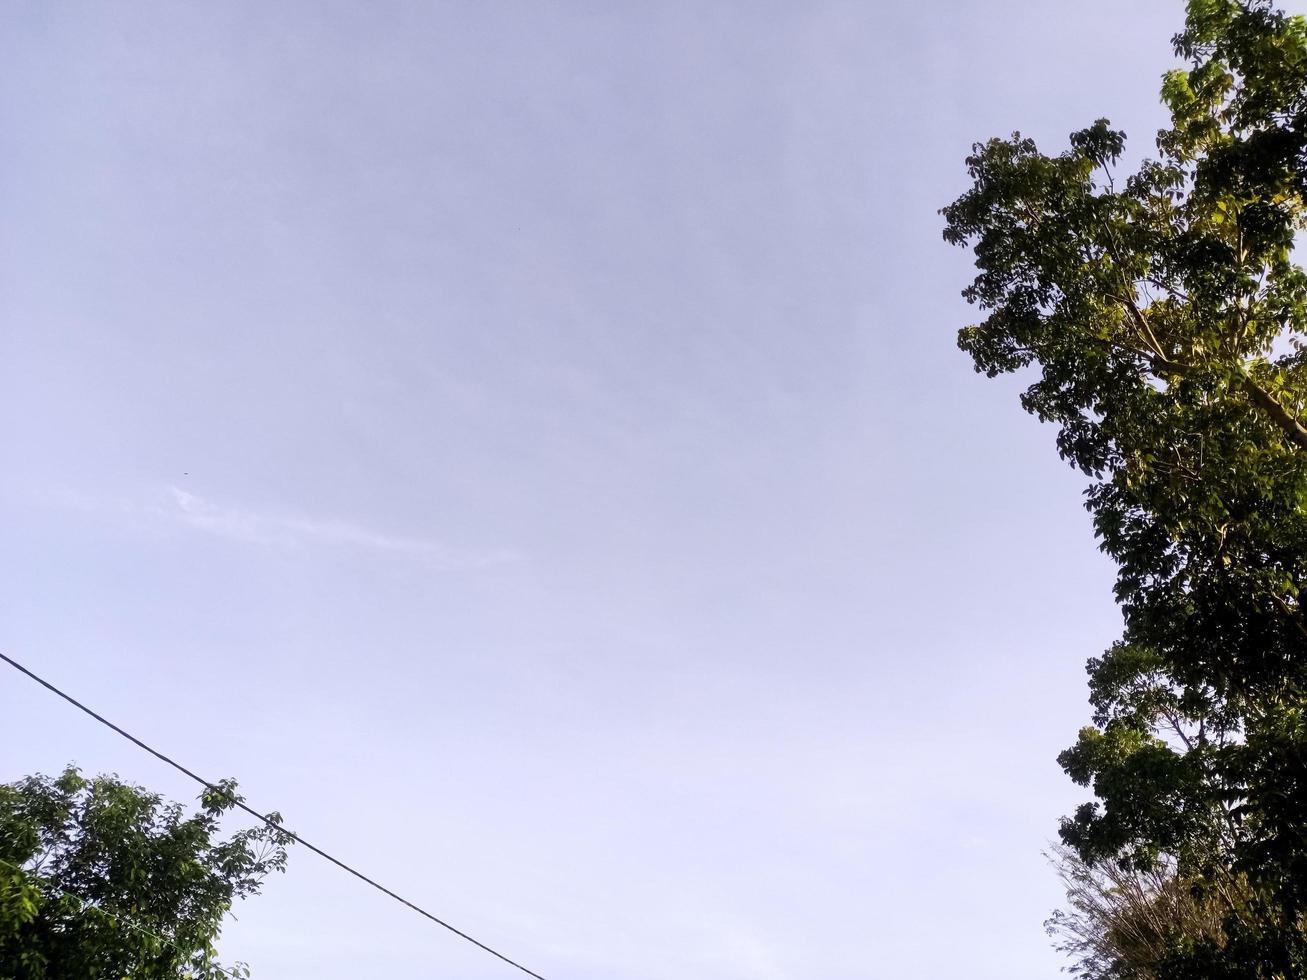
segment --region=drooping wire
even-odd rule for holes
[[[415,912],[522,972],[539,980],[547,979],[398,894],[284,827],[278,822],[258,812],[220,786],[207,780],[118,726],[4,653],[0,653],[0,659],[119,735],[219,796],[276,832],[297,843]]]

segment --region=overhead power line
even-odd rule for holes
[[[539,980],[545,978],[391,890],[252,808],[226,790],[202,777],[118,726],[4,653],[0,653],[0,659],[127,740],[231,803],[278,833],[282,834],[415,912],[522,972]]]

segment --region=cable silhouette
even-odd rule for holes
[[[0,651],[0,659],[127,740],[226,800],[275,831],[292,840],[422,916],[520,971],[539,980],[545,978],[389,889],[247,805],[222,787],[209,781],[132,735],[7,655]]]

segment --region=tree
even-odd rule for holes
[[[249,976],[244,965],[229,970],[217,963],[214,944],[233,901],[256,893],[268,872],[284,870],[288,837],[268,826],[238,832],[226,840],[214,840],[222,813],[236,806],[235,783],[226,780],[201,794],[199,813],[186,817],[181,806],[110,776],[88,780],[71,766],[57,778],[34,776],[0,787],[0,979],[17,980],[133,978],[139,980]]]
[[[948,242],[973,248],[979,275],[963,295],[987,316],[960,333],[959,344],[987,376],[1027,370],[1035,377],[1021,398],[1025,410],[1058,426],[1057,450],[1091,479],[1085,496],[1102,549],[1119,564],[1116,592],[1126,623],[1121,641],[1089,664],[1093,722],[1058,761],[1097,797],[1062,822],[1061,837],[1088,864],[1147,871],[1164,865],[1199,893],[1235,879],[1247,884],[1217,931],[1181,936],[1152,975],[1171,977],[1286,977],[1307,975],[1307,457],[1307,276],[1293,260],[1294,236],[1307,225],[1307,21],[1278,12],[1268,0],[1190,0],[1185,28],[1173,41],[1187,68],[1166,73],[1161,91],[1172,123],[1157,135],[1157,156],[1121,175],[1125,136],[1103,119],[1071,136],[1069,149],[1051,157],[1019,134],[977,145],[966,162],[973,186],[943,212]]]
[[[1044,923],[1058,950],[1077,958],[1069,973],[1094,980],[1148,980],[1157,976],[1176,948],[1195,938],[1218,945],[1225,943],[1223,924],[1237,904],[1247,900],[1246,884],[1237,879],[1224,882],[1220,891],[1197,886],[1179,876],[1173,867],[1161,862],[1146,870],[1123,867],[1110,861],[1089,865],[1073,849],[1062,845],[1049,855],[1066,889],[1068,909],[1058,910]]]

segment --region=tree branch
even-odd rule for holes
[[[1272,393],[1263,388],[1245,371],[1241,373],[1241,384],[1255,405],[1261,409],[1286,435],[1298,448],[1307,449],[1307,428],[1274,397]]]
[[[1307,626],[1304,625],[1301,613],[1295,610],[1280,596],[1271,591],[1270,597],[1280,612],[1294,624],[1302,635],[1307,639]]]
[[[1240,369],[1240,384],[1255,405],[1277,425],[1294,445],[1301,449],[1307,449],[1307,428],[1267,390],[1260,385],[1246,370]],[[1171,373],[1181,375],[1192,373],[1193,366],[1173,360],[1165,355],[1137,305],[1127,297],[1114,297],[1129,313],[1135,324],[1138,336],[1147,348],[1147,353],[1137,352],[1148,358],[1156,374]]]

